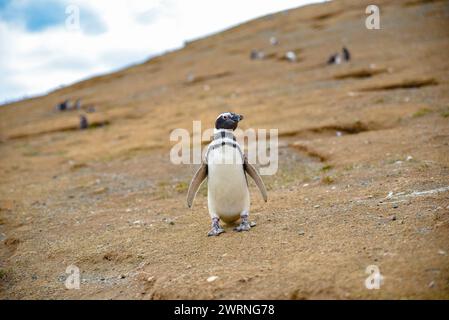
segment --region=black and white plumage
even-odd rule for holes
[[[219,221],[222,220],[227,223],[234,222],[240,218],[242,223],[234,230],[239,231],[248,231],[253,225],[248,220],[250,205],[250,198],[246,173],[247,173],[253,178],[260,190],[265,201],[267,201],[267,194],[266,189],[261,178],[254,167],[249,163],[234,135],[233,131],[237,128],[238,122],[242,120],[243,116],[230,112],[219,115],[216,120],[213,140],[209,145],[206,152],[203,163],[194,176],[189,187],[187,199],[188,206],[191,207],[196,194],[203,181],[208,177],[208,207],[210,216],[212,220],[212,228],[208,234],[210,236],[218,235],[225,231],[220,226]]]

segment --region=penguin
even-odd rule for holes
[[[346,47],[343,47],[342,50],[343,55],[343,59],[346,61],[350,61],[351,57],[351,55],[349,51]]]
[[[80,127],[78,127],[82,130],[87,129],[89,125],[88,126],[88,121],[86,116],[84,115],[80,115]]]
[[[237,127],[239,122],[243,120],[243,116],[232,112],[227,112],[219,115],[216,119],[213,140],[208,146],[202,163],[192,179],[187,194],[187,204],[190,209],[197,192],[203,181],[207,178],[208,188],[208,209],[210,217],[212,221],[212,227],[207,236],[217,236],[226,231],[220,225],[220,219],[226,223],[232,223],[240,219],[240,223],[234,230],[239,232],[244,231],[249,231],[256,223],[249,223],[250,198],[246,173],[254,180],[260,191],[265,202],[267,201],[267,192],[264,183],[257,171],[249,162],[235,138],[233,132]]]

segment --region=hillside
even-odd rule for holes
[[[381,30],[365,29],[365,9],[370,1],[335,1],[308,6],[263,17],[211,36],[188,43],[185,47],[123,70],[77,83],[44,96],[0,106],[0,299],[175,299],[179,298],[250,299],[305,299],[320,298],[353,299],[449,298],[449,1],[407,0],[409,1],[376,1],[381,10]],[[217,114],[228,110],[245,115],[241,128],[279,128],[280,158],[278,174],[263,178],[269,190],[269,201],[265,204],[251,184],[252,218],[258,225],[248,233],[234,233],[231,226],[220,237],[208,238],[209,220],[205,187],[197,197],[193,210],[186,207],[185,196],[196,165],[173,165],[169,160],[169,133],[176,128],[192,129],[193,119],[212,126]],[[379,290],[365,289],[366,267],[377,264],[385,280]],[[64,285],[66,267],[73,264],[82,271],[81,290],[67,290]],[[77,110],[55,111],[55,105],[67,99],[81,99],[83,108],[91,105],[95,112]],[[327,65],[328,57],[345,46],[351,51],[351,61],[337,65]],[[91,126],[88,130],[78,130],[79,114],[85,114]],[[264,59],[250,60],[252,49],[264,50]],[[297,54],[295,63],[283,58],[288,50]],[[269,43],[272,35],[280,41],[276,46]],[[207,282],[209,276],[218,276],[218,280]]]

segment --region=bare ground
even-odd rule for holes
[[[113,74],[94,78],[40,97],[0,107],[0,299],[156,299],[198,298],[350,299],[449,298],[449,60],[448,1],[380,1],[382,30],[366,30],[364,24],[366,1],[334,1],[264,17],[216,35],[189,43],[186,47]],[[264,178],[269,190],[269,202],[265,205],[252,184],[252,218],[258,225],[248,233],[235,233],[229,225],[222,236],[208,239],[209,220],[204,185],[191,211],[185,204],[186,188],[196,166],[176,166],[169,162],[169,134],[173,128],[192,128],[192,119],[211,125],[218,113],[230,110],[244,114],[243,128],[278,128],[280,133],[280,166],[276,175]],[[94,125],[90,130],[77,131],[78,111],[56,112],[53,105],[65,99],[82,98],[83,104],[95,105],[96,112],[86,114]],[[381,290],[367,290],[364,285],[368,265],[378,265],[384,278]],[[81,290],[65,289],[66,267],[73,264],[81,268]],[[341,49],[344,43],[353,54],[352,62],[328,67],[325,63],[329,55]],[[265,49],[268,58],[258,61],[248,59],[252,48]],[[299,61],[291,63],[281,58],[289,49],[298,53]],[[275,34],[281,43],[271,47],[268,38]],[[207,282],[209,276],[218,276],[217,281]],[[186,81],[189,73],[195,75],[194,81]]]

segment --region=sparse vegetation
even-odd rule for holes
[[[432,112],[432,110],[428,108],[422,108],[420,109],[413,114],[413,115],[411,116],[415,118],[424,116]]]
[[[334,178],[331,176],[324,176],[321,180],[322,182],[326,184],[330,184],[334,183]]]
[[[7,275],[11,272],[8,270],[4,269],[0,269],[0,280],[4,280],[9,276]]]
[[[332,169],[333,167],[333,166],[329,164],[325,164],[327,165],[324,165],[321,169],[322,172],[326,172]]]
[[[180,182],[175,185],[175,190],[180,193],[182,193],[187,192],[189,184],[186,182]]]

